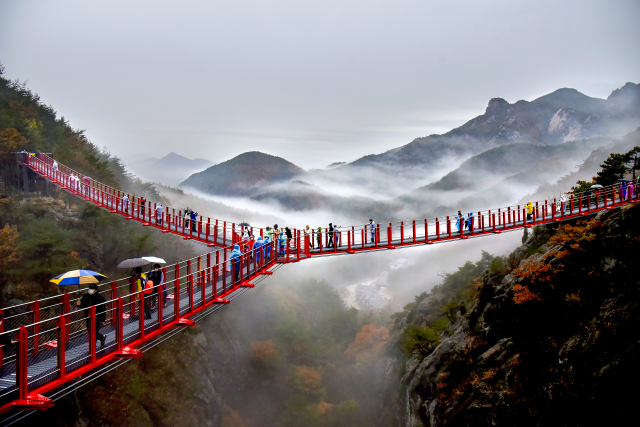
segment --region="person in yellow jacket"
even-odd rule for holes
[[[533,209],[533,205],[531,201],[529,201],[526,206],[527,220],[531,220],[532,219]]]
[[[133,295],[134,292],[142,292],[143,288],[147,281],[147,276],[143,273],[141,267],[135,267],[130,278],[130,291]],[[136,314],[136,308],[137,304],[131,304],[131,310],[130,315],[133,316]]]

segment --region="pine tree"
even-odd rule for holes
[[[627,154],[610,153],[610,155],[601,166],[602,170],[598,172],[595,181],[598,184],[606,186],[615,183],[618,179],[623,178],[624,173],[628,170],[626,163],[628,160]]]

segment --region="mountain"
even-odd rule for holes
[[[553,145],[571,140],[581,139],[599,136],[620,136],[635,129],[640,123],[640,84],[628,83],[621,88],[614,91],[606,100],[588,97],[574,89],[560,89],[532,101],[521,100],[512,104],[501,98],[494,98],[489,101],[485,113],[442,135],[433,135],[415,139],[410,143],[377,155],[368,155],[342,167],[391,165],[405,168],[431,166],[448,157],[469,154],[475,154],[499,145],[524,142],[542,145]]]
[[[292,163],[282,158],[255,151],[244,153],[222,163],[212,166],[201,172],[192,175],[179,185],[182,187],[190,187],[211,194],[230,196],[251,196],[258,193],[263,186],[288,180],[302,174],[304,170]]]
[[[213,165],[214,163],[204,159],[198,158],[191,160],[178,154],[172,152],[160,159],[150,159],[140,164],[132,164],[128,166],[139,176],[143,179],[175,187],[193,173],[203,170]]]

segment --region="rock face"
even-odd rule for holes
[[[640,207],[625,207],[620,210],[600,213],[595,219],[540,229],[509,257],[506,269],[492,273],[488,270],[478,281],[470,312],[464,315],[459,312],[433,351],[427,355],[415,355],[403,362],[397,347],[404,339],[404,325],[419,326],[429,314],[427,298],[405,317],[395,321],[400,325],[387,347],[389,376],[402,375],[400,384],[389,392],[385,400],[395,403],[395,413],[387,413],[380,425],[430,426],[535,425],[573,426],[592,425],[616,425],[632,416],[637,400],[636,384],[640,377],[637,359],[640,354],[640,274],[637,254],[640,247],[638,218]]]

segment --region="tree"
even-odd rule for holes
[[[17,229],[6,224],[5,227],[0,230],[0,272],[9,264],[18,260],[20,253],[20,249],[15,243],[19,236]]]
[[[0,131],[0,152],[14,152],[19,150],[26,146],[28,141],[19,131],[14,128],[6,128],[1,130]]]
[[[605,161],[601,166],[602,170],[596,174],[595,182],[605,186],[613,184],[619,179],[623,177],[624,173],[628,170],[626,163],[628,162],[629,158],[627,154],[611,153],[609,157]]]
[[[640,169],[640,162],[638,158],[638,154],[640,153],[640,147],[636,146],[634,148],[625,154],[626,158],[626,164],[628,165],[628,169],[632,172],[633,176],[633,180],[635,181],[636,175],[635,171]]]

